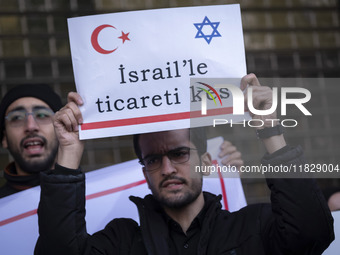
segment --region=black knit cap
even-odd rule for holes
[[[15,101],[20,98],[27,97],[33,97],[41,100],[48,104],[51,109],[55,112],[59,110],[62,106],[61,98],[46,84],[24,84],[15,87],[8,91],[1,101],[0,108],[0,142],[2,141],[4,128],[5,124],[5,117],[6,111],[10,104],[11,104]]]

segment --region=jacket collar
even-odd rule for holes
[[[138,197],[130,196],[130,200],[135,203],[138,209],[140,220],[140,226],[142,233],[144,243],[147,250],[148,254],[153,255],[159,254],[170,255],[168,249],[164,249],[164,247],[168,247],[169,241],[168,230],[168,226],[163,215],[164,211],[160,204],[156,201],[152,195],[147,195],[143,199]],[[202,233],[203,233],[200,238],[198,250],[200,254],[205,254],[207,247],[209,238],[218,212],[221,208],[221,204],[220,201],[222,197],[221,194],[217,196],[207,192],[203,192],[205,201],[204,210],[206,210],[205,217],[201,219]]]
[[[168,250],[163,247],[168,247],[168,243],[169,239],[167,226],[165,223],[162,213],[160,213],[161,207],[155,200],[152,195],[148,195],[143,199],[138,197],[130,196],[130,200],[135,203],[138,209],[140,221],[140,226],[145,247],[149,255],[155,255],[159,254],[170,255]]]
[[[7,181],[6,185],[7,185],[14,189],[15,190],[19,191],[28,189],[38,185],[40,184],[39,174],[34,174],[23,176],[18,175],[15,166],[14,162],[13,162],[8,165],[7,166],[4,171],[4,177]]]

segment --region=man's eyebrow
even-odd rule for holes
[[[8,113],[15,111],[27,110],[26,109],[26,108],[22,106],[18,106],[14,108],[9,111]]]
[[[159,153],[150,153],[148,154],[141,159],[146,159],[150,157],[162,155]]]
[[[28,110],[23,106],[18,106],[14,108],[9,111],[8,111],[6,115],[12,112],[17,111],[24,111],[28,112]],[[32,108],[32,110],[47,109],[53,110],[49,108],[49,107],[41,105],[33,105]]]
[[[177,147],[173,149],[168,150],[167,152],[171,152],[176,151],[183,149],[186,149],[190,147],[184,146],[180,146],[178,147]],[[163,153],[152,153],[148,154],[144,157],[142,158],[144,159],[149,158],[147,157],[154,156],[163,155]]]
[[[27,107],[26,109],[24,106],[18,106],[14,108],[9,111],[10,112],[15,111],[19,111],[23,110],[27,111]],[[50,109],[49,107],[41,105],[33,105],[32,108],[32,110],[37,109]]]
[[[33,111],[35,109],[48,109],[53,110],[49,108],[49,107],[41,105],[36,105],[32,107]]]

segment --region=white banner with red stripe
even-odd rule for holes
[[[245,56],[240,9],[239,4],[229,5],[177,8],[127,12],[79,17],[68,19],[71,52],[76,86],[85,103],[81,109],[85,120],[80,130],[80,138],[84,139],[186,128],[190,127],[190,118],[196,114],[190,114],[191,103],[201,104],[201,97],[206,96],[203,91],[199,95],[190,88],[190,78],[240,78],[246,74]],[[232,98],[231,94],[225,101],[224,105],[231,105]],[[226,111],[232,119],[230,107]]]
[[[150,193],[147,186],[140,166],[137,160],[130,161],[87,173],[86,176],[86,213],[87,229],[90,234],[104,228],[106,224],[114,218],[124,217],[125,218],[132,218],[139,222],[136,206],[127,198],[131,195],[142,197]],[[31,189],[17,193],[7,197],[0,199],[0,253],[8,255],[18,255],[33,254],[35,243],[38,237],[38,228],[37,209],[39,201],[40,191],[40,187],[36,187]],[[235,211],[246,205],[246,202],[241,183],[240,178],[222,178],[219,176],[216,178],[205,178],[203,182],[203,189],[215,194],[222,194],[223,198],[222,205],[231,211]],[[223,141],[222,137],[208,140],[208,151],[211,153],[213,160],[218,162],[222,159],[218,159],[219,148]]]

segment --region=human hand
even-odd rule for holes
[[[327,202],[328,202],[328,205],[331,211],[336,211],[340,210],[340,192],[335,192],[335,193],[331,195]]]
[[[221,163],[224,165],[229,165],[237,167],[239,169],[244,163],[242,159],[242,155],[232,143],[228,141],[224,141],[220,147],[221,150],[218,156],[221,158],[222,158]]]
[[[252,90],[252,99],[253,107],[258,110],[269,110],[272,106],[273,102],[273,98],[272,89],[266,86],[261,86],[258,79],[255,74],[252,73],[245,76],[241,79],[241,83],[240,87],[242,91],[246,89],[248,85]],[[251,112],[250,113],[251,117],[255,120],[262,120],[264,124],[260,128],[271,127],[276,126],[279,122],[276,111],[272,113],[267,115],[257,115]],[[245,94],[245,107],[248,111],[248,97],[249,91],[248,93],[248,89]],[[260,125],[261,124],[255,124]]]
[[[53,122],[56,134],[59,141],[59,146],[58,150],[57,163],[60,165],[68,168],[77,169],[79,166],[83,151],[84,147],[84,143],[79,140],[79,134],[78,125],[81,125],[83,122],[82,115],[80,111],[79,106],[83,104],[82,99],[78,93],[74,92],[70,92],[68,95],[68,103],[54,115],[54,122]]]
[[[241,90],[245,90],[249,84],[252,89],[252,97],[253,107],[258,110],[267,110],[271,108],[273,103],[273,96],[272,89],[265,86],[261,86],[255,74],[252,73],[245,76],[241,79],[241,84],[240,86]],[[272,153],[286,146],[286,142],[282,134],[280,135],[276,135],[262,140],[266,149],[268,153]],[[279,124],[279,119],[277,119],[277,115],[276,111],[274,111],[267,115],[257,115],[250,112],[250,114],[255,121],[257,119],[263,122],[263,125],[258,129],[268,128],[273,127]],[[245,98],[245,105],[248,106],[248,91],[246,91]],[[261,122],[260,124],[255,124],[260,126]]]

